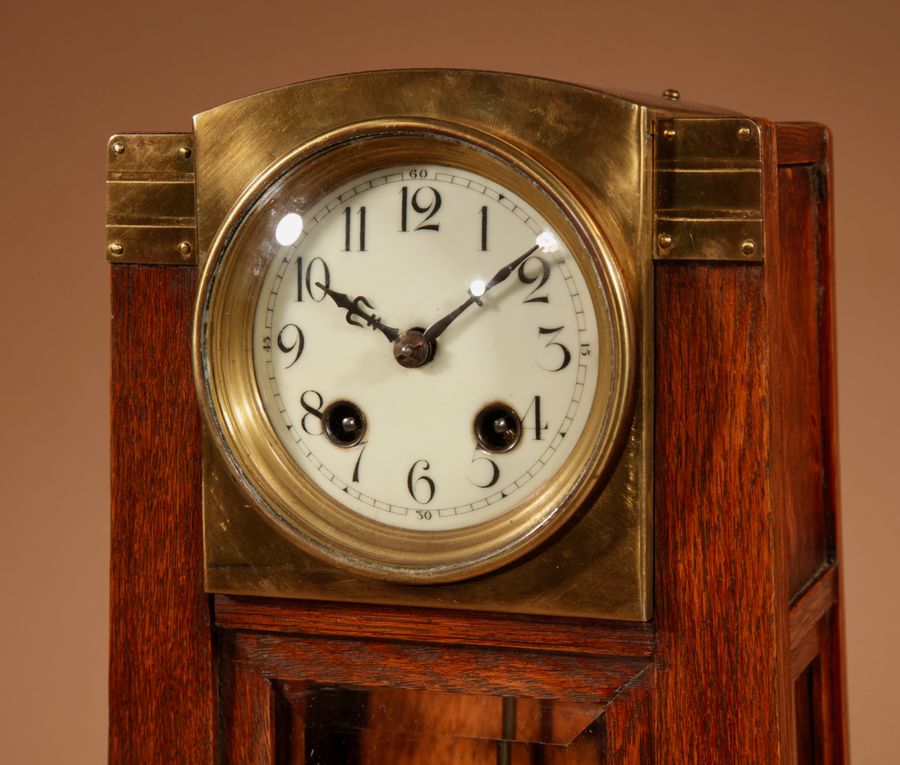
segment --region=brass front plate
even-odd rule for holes
[[[479,72],[420,70],[352,75],[303,83],[246,98],[197,115],[194,121],[198,247],[201,264],[234,205],[266,170],[300,146],[354,123],[377,120],[436,120],[488,134],[549,169],[591,217],[614,253],[633,312],[638,369],[632,393],[636,404],[620,456],[602,490],[588,498],[581,512],[542,546],[492,573],[450,584],[413,585],[376,580],[343,572],[296,548],[263,519],[246,490],[240,487],[208,435],[204,450],[203,491],[207,590],[221,593],[415,605],[644,621],[651,616],[652,393],[652,267],[655,239],[652,133],[659,121],[692,111],[681,104],[660,106],[542,79]]]
[[[639,481],[641,421],[634,421],[625,453],[612,477],[588,513],[539,550],[497,572],[455,583],[423,585],[403,584],[358,577],[331,566],[295,547],[269,525],[236,485],[211,443],[205,443],[204,481],[204,523],[206,531],[206,589],[211,592],[451,608],[503,612],[642,620],[650,618],[649,563],[644,537],[645,492]]]
[[[201,281],[195,325],[195,371],[209,431],[216,435],[235,480],[246,485],[269,521],[293,541],[327,562],[365,576],[396,581],[427,583],[454,581],[484,574],[536,548],[548,536],[556,532],[592,496],[597,483],[607,478],[623,443],[632,411],[634,344],[631,314],[615,262],[575,200],[550,177],[525,175],[530,159],[490,143],[490,138],[443,123],[398,119],[357,124],[298,149],[256,182],[244,199],[255,200],[259,189],[270,187],[270,179],[284,177],[283,166],[293,165],[297,185],[292,193],[318,198],[323,188],[373,168],[413,162],[444,162],[493,178],[525,200],[542,188],[543,212],[583,271],[597,275],[588,285],[592,304],[603,306],[607,317],[600,344],[607,347],[598,372],[598,389],[582,433],[573,439],[574,449],[565,464],[536,492],[502,516],[454,530],[433,531],[401,529],[367,519],[317,489],[281,445],[262,406],[253,369],[251,325],[267,263],[256,245],[244,249],[239,244],[250,225],[243,203],[233,209],[216,238]],[[258,225],[266,226],[269,218],[261,214]],[[232,228],[235,220],[242,220],[242,230]]]

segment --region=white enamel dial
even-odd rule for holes
[[[459,530],[497,519],[542,492],[571,456],[592,412],[603,412],[610,395],[612,346],[609,311],[595,270],[583,267],[541,212],[507,188],[470,170],[425,162],[384,167],[355,177],[313,200],[275,186],[256,205],[255,243],[265,272],[252,321],[252,361],[261,404],[287,455],[316,487],[351,512],[387,526],[426,531]],[[412,354],[408,340],[419,341],[423,355],[403,366],[394,355]],[[465,304],[458,316],[440,321]]]

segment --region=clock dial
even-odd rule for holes
[[[531,549],[576,513],[602,478],[623,438],[631,385],[630,326],[622,282],[597,230],[572,195],[524,157],[475,133],[442,124],[391,123],[387,128],[351,126],[283,158],[247,190],[219,231],[203,274],[195,326],[195,361],[211,433],[234,476],[266,518],[305,550],[358,573],[403,581],[448,581],[488,571]]]
[[[351,510],[380,523],[409,529],[456,530],[500,516],[542,488],[570,455],[587,420],[597,386],[599,366],[609,356],[608,339],[600,337],[597,314],[584,276],[559,234],[534,207],[497,182],[469,170],[421,162],[379,169],[353,178],[308,205],[295,206],[283,187],[272,191],[257,209],[270,222],[257,246],[272,254],[254,316],[254,368],[264,408],[287,453],[320,489]]]

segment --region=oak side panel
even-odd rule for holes
[[[788,755],[789,729],[780,702],[790,678],[781,643],[787,614],[778,613],[776,547],[778,536],[768,494],[768,381],[766,313],[762,266],[746,264],[657,263],[655,274],[656,337],[655,348],[656,409],[655,456],[656,534],[657,698],[654,706],[656,761],[662,763],[779,763]]]
[[[817,354],[816,380],[806,384],[806,411],[812,410],[812,396],[818,405],[819,464],[815,466],[821,477],[819,492],[807,501],[806,513],[802,508],[793,516],[787,562],[791,572],[791,598],[810,601],[811,592],[803,590],[814,563],[808,545],[819,546],[824,565],[832,566],[830,587],[836,605],[815,629],[820,633],[821,652],[815,675],[816,709],[826,716],[818,727],[824,738],[819,743],[825,762],[847,762],[843,617],[840,524],[834,306],[833,216],[831,136],[827,128],[817,124],[784,123],[776,125],[780,206],[779,211],[779,261],[771,268],[770,301],[793,301],[798,288],[806,288],[815,298],[815,324],[811,337],[802,337]],[[792,610],[792,652],[798,651],[794,626],[796,605]],[[796,329],[774,327],[785,338],[796,334]],[[797,460],[790,467],[810,471],[810,464]]]
[[[202,535],[200,501],[200,422],[195,401],[190,362],[190,330],[196,279],[194,269],[121,265],[112,267],[111,490],[111,587],[109,707],[109,762],[113,764],[184,763],[204,765],[213,761],[213,685],[211,635],[208,600],[203,591]]]
[[[785,525],[787,592],[788,599],[795,598],[832,558],[829,523],[826,517],[820,358],[818,232],[815,197],[817,169],[810,165],[798,165],[778,169],[778,247],[765,263],[767,298],[771,330],[770,361],[772,372],[770,395],[773,505]]]

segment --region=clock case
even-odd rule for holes
[[[112,267],[112,497],[110,762],[281,762],[311,688],[392,687],[413,693],[587,704],[595,711],[583,735],[561,745],[565,762],[692,762],[700,751],[711,762],[844,762],[844,734],[834,392],[829,140],[821,125],[771,122],[666,99],[610,93],[544,80],[480,72],[416,71],[355,75],[301,84],[235,102],[197,116],[192,134],[117,134],[109,143],[107,250]],[[210,519],[225,506],[255,519],[244,496],[215,464],[196,405],[189,349],[199,262],[230,205],[258,171],[286,151],[272,125],[316,133],[351,93],[365,116],[398,110],[480,124],[548,162],[560,179],[587,195],[630,289],[640,359],[632,433],[619,464],[629,466],[618,490],[615,473],[597,501],[621,491],[626,558],[633,586],[597,598],[613,582],[589,581],[590,613],[531,606],[454,602],[452,584],[434,601],[385,597],[318,591],[299,599],[275,596],[284,541],[259,519],[255,558],[210,536]],[[217,586],[215,570],[243,569],[252,588]],[[326,585],[349,576],[299,566]],[[518,735],[505,729],[490,735],[512,743]],[[540,572],[552,592],[554,571]]]

